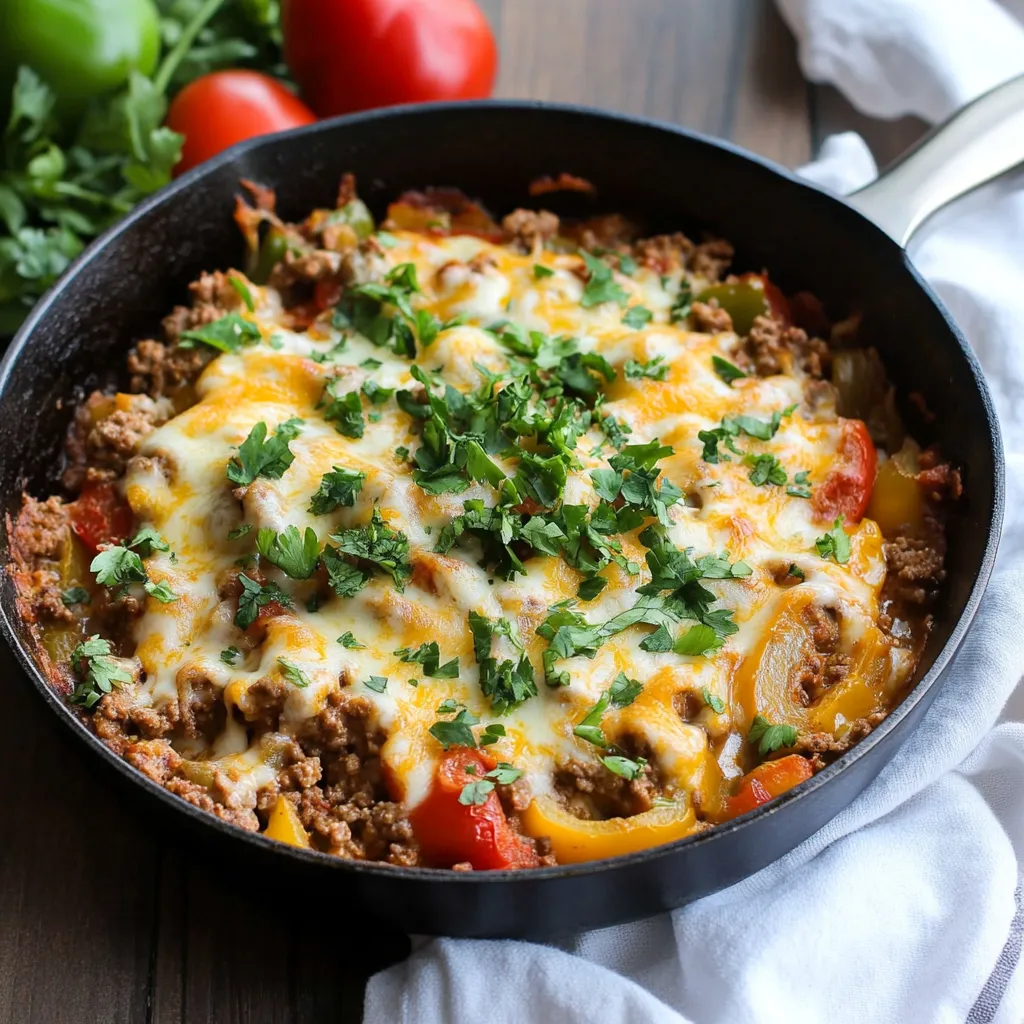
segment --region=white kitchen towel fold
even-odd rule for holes
[[[411,959],[370,979],[366,1000],[366,1024],[514,1024],[591,1024],[595,1021],[718,1024],[804,1022],[906,1024],[1019,1024],[1024,1019],[1023,916],[1019,878],[1024,859],[1024,561],[1024,171],[978,191],[932,219],[913,241],[912,256],[970,338],[993,388],[1008,452],[1008,516],[996,574],[953,670],[922,725],[864,794],[819,833],[781,861],[736,886],[669,915],[585,934],[561,947],[506,941],[433,940],[420,944]],[[933,121],[1024,67],[1024,28],[992,0],[777,0],[800,42],[801,65],[810,79],[835,83],[862,110],[885,117],[912,112]],[[831,138],[805,176],[839,192],[869,181],[875,166],[859,136]]]

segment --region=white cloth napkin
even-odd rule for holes
[[[1008,517],[997,569],[975,624],[922,726],[859,799],[792,854],[742,883],[669,915],[585,934],[560,947],[509,941],[428,940],[420,943],[410,959],[370,979],[365,1006],[367,1024],[482,1024],[633,1022],[724,1024],[784,1022],[1020,1024],[1024,1017],[1024,968],[1020,967],[1024,920],[1019,881],[1024,855],[1024,560],[1024,170],[969,196],[927,223],[910,246],[912,256],[967,334],[984,366],[1001,416],[1009,463]],[[808,78],[835,83],[863,111],[884,117],[912,113],[936,121],[982,91],[1024,69],[1024,27],[991,0],[777,0],[800,43],[800,61]],[[864,184],[876,171],[862,139],[848,134],[830,139],[806,176],[840,192]]]

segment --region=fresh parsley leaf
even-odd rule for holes
[[[457,678],[459,673],[459,660],[458,656],[441,666],[440,661],[439,645],[436,641],[420,644],[418,649],[404,648],[393,652],[404,663],[419,664],[423,666],[424,674],[429,677],[446,679]]]
[[[234,484],[244,486],[250,484],[259,476],[279,480],[294,460],[294,455],[288,446],[299,434],[303,423],[301,419],[294,417],[285,421],[278,426],[274,435],[268,438],[268,428],[263,420],[255,424],[246,438],[239,447],[237,454],[228,461],[226,472],[228,479]]]
[[[684,277],[680,281],[677,293],[670,310],[670,323],[677,323],[686,319],[690,314],[693,298],[692,289],[688,280]]]
[[[650,310],[641,305],[630,306],[622,318],[622,323],[631,328],[636,329],[641,329],[647,325],[653,319],[653,315]],[[630,376],[627,365],[626,377]]]
[[[583,250],[582,255],[589,273],[589,278],[583,293],[581,304],[585,309],[607,302],[615,302],[622,306],[626,305],[628,298],[626,291],[614,281],[613,271],[607,263]]]
[[[476,805],[484,805],[495,788],[495,783],[487,778],[472,781],[464,785],[459,795],[458,800],[460,804],[469,806]]]
[[[533,277],[537,280],[553,276],[555,272],[553,269],[540,264],[533,264]]]
[[[241,653],[239,649],[233,645],[221,651],[219,656],[221,661],[228,665],[234,665]]]
[[[441,720],[434,723],[428,731],[442,746],[445,751],[454,746],[460,746],[473,748],[477,746],[471,726],[477,724],[478,719],[466,709],[462,708],[453,720]]]
[[[281,668],[283,676],[294,685],[299,688],[305,688],[309,686],[311,681],[302,669],[292,661],[283,657],[278,657],[277,660]]]
[[[347,469],[336,464],[330,472],[323,475],[319,488],[311,497],[309,512],[315,515],[323,515],[331,512],[340,507],[354,507],[356,497],[361,490],[366,477],[364,472]]]
[[[123,546],[113,546],[98,553],[91,562],[90,569],[96,576],[96,582],[104,586],[127,588],[132,582],[142,582],[146,580],[146,573],[139,555]]]
[[[690,656],[707,655],[717,650],[722,646],[723,640],[711,625],[699,624],[693,626],[675,642],[673,649],[676,654]]]
[[[344,436],[356,439],[363,437],[365,428],[361,399],[358,391],[349,391],[339,394],[338,389],[346,385],[343,378],[335,377],[327,381],[323,394],[317,408],[322,408],[324,419],[334,423],[336,431]]]
[[[374,508],[370,522],[362,527],[346,530],[329,536],[338,545],[337,552],[350,555],[362,561],[372,563],[391,576],[398,590],[403,590],[412,575],[412,567],[409,561],[409,542],[405,534],[392,528],[383,518],[379,508]]]
[[[278,533],[271,528],[261,528],[257,535],[257,547],[261,556],[280,569],[291,578],[299,580],[308,579],[313,573],[319,561],[320,550],[316,533],[309,526],[301,536],[295,525],[289,525],[283,532]]]
[[[369,378],[362,386],[362,392],[371,403],[375,405],[381,405],[388,401],[397,389],[384,387]]]
[[[344,559],[339,551],[328,544],[321,553],[321,558],[328,576],[328,582],[334,592],[338,597],[345,598],[351,597],[358,593],[367,583],[370,577],[368,573]]]
[[[809,485],[809,471],[801,471],[795,474],[791,486],[786,489],[786,495],[799,498],[811,498],[811,491]]]
[[[600,726],[601,718],[611,702],[610,692],[604,691],[595,705],[590,708],[585,716],[578,725],[573,728],[574,735],[602,748],[607,746],[607,741]]]
[[[229,313],[217,320],[204,326],[181,332],[179,346],[188,348],[199,342],[225,353],[237,353],[244,346],[253,345],[260,340],[261,334],[257,325],[234,313]]]
[[[592,601],[603,591],[607,584],[607,580],[599,575],[582,580],[577,591],[580,600],[585,601]]]
[[[351,631],[348,631],[337,638],[337,642],[347,649],[364,649],[365,645],[361,643],[356,639]]]
[[[384,693],[387,686],[388,680],[385,676],[373,675],[364,681],[364,685],[369,689],[379,694]]]
[[[481,747],[493,744],[506,735],[506,731],[503,725],[499,723],[489,723],[484,729],[479,739],[479,744]]]
[[[495,768],[486,773],[485,778],[493,779],[497,783],[503,785],[508,785],[513,783],[519,779],[523,774],[521,770],[506,762],[498,762]]]
[[[167,604],[178,600],[180,596],[173,592],[165,580],[155,583],[147,579],[143,584],[146,593],[161,603]]]
[[[843,517],[841,516],[834,521],[833,526],[828,532],[815,541],[816,550],[823,559],[831,557],[839,564],[844,564],[849,560],[851,553],[851,548],[849,536],[842,527]]]
[[[64,605],[69,607],[78,604],[90,604],[90,596],[87,590],[79,586],[74,586],[61,592],[61,598]]]
[[[402,462],[406,462],[409,457],[409,449],[405,446],[400,446],[395,449],[394,454],[397,461]]]
[[[806,578],[804,571],[794,563],[791,563],[788,568],[787,574],[797,579],[802,580]]]
[[[600,425],[608,440],[614,447],[621,449],[627,442],[628,436],[632,431],[628,424],[619,421],[610,415],[605,417],[600,421]]]
[[[369,357],[360,362],[359,366],[368,370],[373,371],[380,368],[383,365],[382,361],[373,357]]]
[[[637,379],[646,378],[658,381],[665,381],[669,372],[669,367],[664,357],[660,355],[645,363],[630,359],[624,364],[624,372],[627,379]]]
[[[253,524],[247,523],[243,523],[243,524],[229,531],[227,535],[227,539],[230,540],[236,539],[249,533],[254,528]]]
[[[233,274],[228,276],[228,282],[241,299],[247,310],[251,313],[255,311],[255,303],[251,292],[245,281],[239,276]]]
[[[756,487],[768,484],[779,486],[786,484],[788,477],[786,472],[775,455],[769,453],[747,454],[744,458],[744,463],[752,467],[748,478]]]
[[[628,678],[624,672],[619,672],[613,681],[608,691],[611,704],[618,709],[631,705],[643,690],[643,685],[637,680]]]
[[[243,589],[238,600],[238,607],[234,619],[235,624],[241,629],[246,629],[255,622],[261,608],[272,602],[276,602],[285,607],[292,607],[291,599],[276,584],[270,583],[262,586],[244,574],[239,574],[238,580]]]
[[[725,710],[725,704],[718,696],[712,693],[708,686],[702,686],[701,693],[705,704],[709,707],[717,714],[722,714]]]
[[[750,743],[756,745],[760,754],[767,755],[779,749],[794,746],[799,733],[796,727],[786,724],[772,724],[764,716],[757,714],[754,718],[748,733],[748,739]]]
[[[713,369],[718,376],[729,386],[736,380],[748,377],[748,374],[729,361],[717,355],[713,355],[711,359]]]
[[[620,755],[601,756],[601,761],[607,769],[613,773],[629,780],[635,780],[643,774],[647,763],[645,759],[639,758],[635,761]]]
[[[479,668],[479,680],[483,695],[490,699],[492,710],[503,715],[537,694],[533,667],[512,624],[504,619],[493,621],[471,610],[468,620],[474,643],[474,652]],[[506,659],[500,661],[492,655],[492,644],[496,636],[505,636],[520,654],[518,660]]]
[[[129,547],[138,551],[142,558],[150,557],[153,551],[165,552],[169,550],[169,545],[158,532],[151,527],[147,526],[139,530],[128,544]]]
[[[672,650],[674,643],[671,633],[663,623],[652,633],[647,636],[640,642],[639,647],[643,650],[652,653],[662,653]]]
[[[620,271],[628,276],[635,274],[638,268],[638,264],[634,258],[627,254],[619,254],[618,258]]]
[[[71,657],[72,668],[81,677],[70,698],[71,702],[90,708],[115,687],[119,687],[132,682],[133,677],[118,660],[111,656],[110,642],[95,634],[74,648]]]

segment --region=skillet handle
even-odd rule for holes
[[[903,246],[923,221],[951,201],[1024,162],[1024,79],[1023,75],[1012,79],[977,98],[934,129],[882,174],[876,181],[849,195],[846,200],[877,224]]]

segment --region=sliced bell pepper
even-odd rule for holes
[[[776,798],[812,776],[813,772],[809,761],[798,753],[775,760],[763,763],[742,777],[735,794],[726,801],[722,820],[730,820]]]
[[[279,796],[269,817],[267,826],[263,834],[268,838],[287,844],[304,848],[309,848],[310,844],[308,836],[291,801],[282,795]]]
[[[865,424],[860,419],[843,419],[842,424],[842,435],[832,470],[822,484],[815,489],[811,504],[819,519],[829,522],[842,515],[847,523],[858,523],[867,509],[875,482],[877,463],[877,453]]]
[[[771,314],[774,318],[786,323],[790,322],[788,302],[782,292],[763,274],[747,273],[734,280],[711,286],[696,297],[699,302],[708,303],[715,299],[718,305],[731,315],[735,332],[740,335],[748,334],[756,316]]]
[[[102,544],[120,544],[127,538],[132,528],[133,514],[129,505],[112,483],[105,482],[87,485],[76,500],[69,505],[72,531],[96,554]]]

